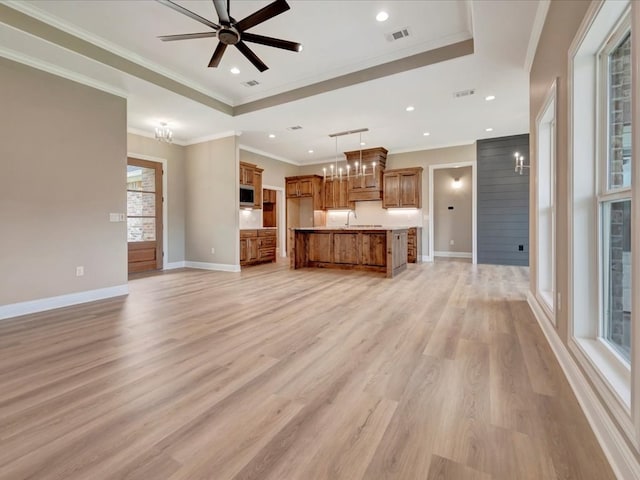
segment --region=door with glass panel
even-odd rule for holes
[[[162,163],[129,158],[127,168],[127,226],[128,248],[128,272],[133,273],[161,269],[163,265],[162,234]]]

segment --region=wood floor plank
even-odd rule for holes
[[[261,265],[233,273],[185,269],[131,276],[128,296],[0,321],[0,478],[8,480],[151,480],[289,480],[544,479],[609,480],[615,478],[564,376],[526,304],[528,269],[438,260],[434,263],[416,264],[394,279],[358,272],[311,269],[289,270],[287,262]]]

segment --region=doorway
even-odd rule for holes
[[[476,238],[477,220],[477,175],[475,162],[462,162],[450,164],[429,165],[429,236],[428,257],[429,261],[434,261],[435,257],[470,258],[473,264],[477,263],[477,242]]]
[[[128,252],[128,273],[136,273],[159,269],[163,268],[163,196],[162,181],[163,171],[161,163],[147,160],[128,158],[127,169],[127,230]]]

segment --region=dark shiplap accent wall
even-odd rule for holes
[[[477,141],[477,163],[478,169],[477,184],[477,263],[529,266],[529,169],[525,169],[523,176],[514,172],[514,152],[520,152],[525,158],[525,164],[529,164],[529,134],[489,139]],[[519,245],[523,245],[523,251],[519,251]]]

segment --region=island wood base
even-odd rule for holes
[[[290,257],[290,265],[292,269],[304,268],[308,267],[350,269],[384,273],[387,278],[391,278],[405,270],[407,266],[407,229],[397,228],[323,228],[290,229],[289,233]]]

